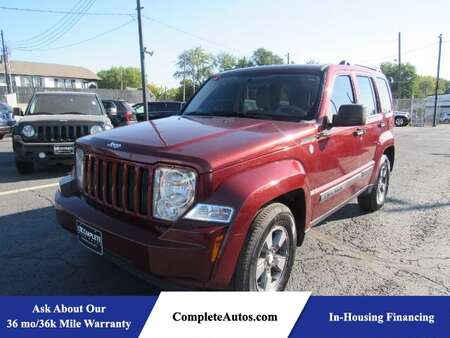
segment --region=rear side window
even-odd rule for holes
[[[105,109],[115,108],[115,106],[113,102],[109,101],[102,101],[103,105]]]
[[[386,80],[381,78],[377,78],[377,84],[379,96],[380,97],[381,109],[383,113],[390,112],[392,109],[391,102],[391,98],[390,94]]]
[[[355,100],[351,82],[351,78],[346,75],[344,76],[340,76],[336,77],[333,88],[332,96],[330,102],[329,111],[329,115],[334,115],[338,112],[341,105],[350,104],[355,103]]]
[[[367,111],[367,115],[370,116],[377,114],[376,101],[374,93],[374,89],[372,81],[369,77],[363,76],[357,76],[357,80],[360,92],[361,97],[361,101],[360,103],[364,105],[366,107]]]
[[[131,111],[134,109],[126,102],[118,101],[117,104],[118,111],[121,112]]]

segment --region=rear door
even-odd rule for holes
[[[363,75],[357,74],[356,79],[359,91],[358,102],[366,107],[367,111],[367,121],[365,126],[361,128],[362,132],[360,136],[361,141],[363,144],[363,163],[370,163],[374,164],[374,162],[376,147],[380,134],[386,127],[380,105],[377,99],[377,94],[375,90],[375,78],[368,75]]]

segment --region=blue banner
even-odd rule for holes
[[[314,296],[309,298],[309,293],[292,292],[263,294],[255,293],[211,292],[163,292],[160,296],[112,297],[85,296],[67,297],[0,297],[0,337],[139,337],[237,337],[252,337],[345,338],[450,338],[450,297],[384,297],[350,296],[334,297]]]

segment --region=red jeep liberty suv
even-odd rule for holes
[[[337,65],[293,65],[267,66],[234,70],[215,75],[206,81],[185,107],[181,115],[141,123],[80,138],[76,144],[76,163],[73,174],[62,179],[55,197],[58,222],[66,229],[77,234],[79,241],[97,254],[104,255],[125,267],[160,281],[197,288],[266,291],[284,289],[291,273],[297,246],[302,244],[306,231],[322,221],[355,197],[364,211],[375,211],[385,203],[394,158],[393,116],[388,82],[383,74],[374,69],[344,64]]]

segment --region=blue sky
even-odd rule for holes
[[[143,14],[156,20],[143,19],[144,44],[154,51],[154,55],[146,61],[148,81],[167,86],[175,86],[178,81],[173,78],[177,56],[185,49],[200,46],[212,53],[227,51],[239,56],[250,55],[256,48],[265,47],[283,56],[288,52],[297,64],[312,58],[324,63],[335,63],[345,59],[353,63],[375,65],[382,61],[393,61],[397,56],[397,33],[402,31],[403,51],[402,61],[414,63],[420,74],[435,75],[437,58],[437,35],[443,32],[444,38],[441,75],[450,80],[450,0],[421,1],[415,0],[404,1],[328,0],[305,1],[301,0],[208,0],[141,0],[144,7]],[[28,39],[45,31],[63,15],[6,11],[0,9],[0,26],[12,51],[12,59],[80,65],[96,71],[116,65],[129,66],[139,66],[137,23],[133,22],[114,32],[76,46],[59,49],[28,52],[18,50],[18,41]],[[126,16],[85,16],[74,28],[47,48],[55,48],[87,39],[132,20]],[[0,6],[60,10],[70,10],[78,0],[0,0]],[[135,13],[135,0],[97,0],[91,8],[90,12],[110,12]]]

